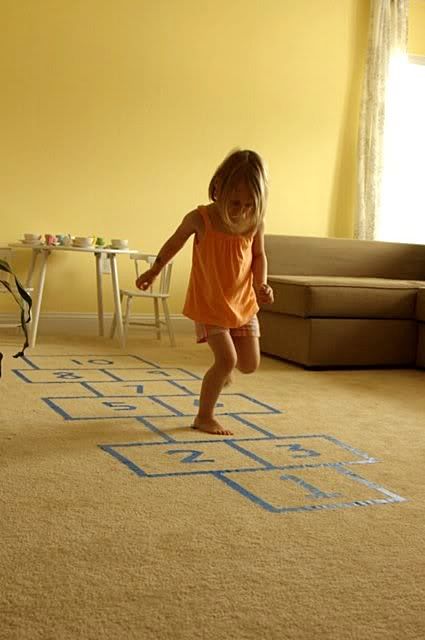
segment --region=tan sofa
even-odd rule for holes
[[[418,293],[417,297],[416,310],[416,317],[418,321],[418,338],[417,345],[416,362],[416,366],[421,368],[425,368],[425,289],[421,289]]]
[[[396,243],[345,239],[274,235],[266,235],[265,244],[268,261],[269,283],[274,288],[275,300],[274,305],[263,305],[259,313],[262,334],[261,351],[309,367],[361,366],[414,366],[425,367],[425,246]]]

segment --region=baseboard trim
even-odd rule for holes
[[[38,335],[60,335],[64,334],[73,335],[97,335],[98,331],[98,322],[96,313],[77,313],[47,312],[40,315]],[[180,314],[171,315],[173,327],[176,332],[183,333],[193,332],[193,321]],[[18,322],[16,314],[10,313],[0,313],[0,330],[2,330],[2,324],[5,325]],[[137,322],[146,322],[150,323],[154,321],[154,316],[149,314],[134,314],[131,319]],[[108,333],[112,321],[113,313],[105,313],[105,333]],[[132,327],[131,331],[150,331],[150,327]],[[8,330],[14,331],[14,329],[8,328]]]

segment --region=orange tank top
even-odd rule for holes
[[[184,307],[183,314],[197,322],[231,328],[236,328],[245,325],[259,309],[253,287],[252,262],[252,246],[254,235],[236,235],[214,230],[205,206],[199,206],[198,209],[204,221],[205,229],[203,236],[200,240],[194,239],[191,273]]]

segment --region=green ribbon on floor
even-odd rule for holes
[[[16,358],[24,356],[25,349],[29,346],[27,325],[31,320],[31,316],[32,298],[22,285],[12,270],[9,264],[0,258],[0,270],[9,273],[12,277],[14,279],[16,290],[12,287],[8,281],[0,279],[0,283],[11,293],[20,308],[20,323],[25,337],[25,341],[21,351],[17,352],[13,357]],[[1,363],[4,355],[0,352],[0,378],[2,374]]]

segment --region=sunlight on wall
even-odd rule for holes
[[[406,58],[398,58],[393,61],[390,72],[387,98],[388,104],[384,150],[384,171],[382,187],[381,209],[378,224],[378,239],[382,240],[415,243],[425,243],[425,200],[423,159],[425,144],[425,58],[421,59],[422,64]]]

